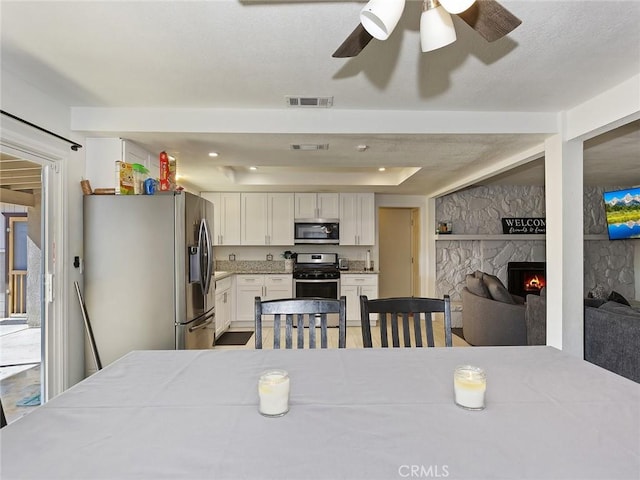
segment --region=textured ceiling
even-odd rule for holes
[[[286,95],[334,96],[334,111],[454,111],[555,112],[566,110],[640,72],[640,1],[501,1],[524,23],[508,36],[489,45],[461,20],[454,18],[458,39],[454,44],[427,54],[420,53],[418,28],[421,2],[409,1],[398,28],[385,43],[375,40],[355,59],[334,59],[330,55],[357,24],[362,1],[253,1],[221,0],[198,2],[63,2],[1,1],[2,67],[72,107],[150,107],[160,109],[171,107],[283,110]],[[181,172],[200,190],[218,190],[239,188],[272,189],[274,177],[287,175],[293,185],[279,183],[279,189],[367,189],[383,192],[422,193],[543,142],[542,134],[451,135],[318,133],[313,135],[249,133],[245,130],[231,133],[192,131],[145,133],[125,129],[103,133],[134,139],[154,153],[166,150],[178,155]],[[627,133],[585,151],[586,182],[640,183],[637,133]],[[386,166],[395,179],[402,178],[401,168],[423,168],[396,188],[376,174],[376,186],[368,186],[353,168],[377,170],[378,166]],[[533,164],[494,181],[540,182],[540,169]],[[289,143],[330,143],[327,152],[290,152]],[[263,166],[264,187],[245,172],[249,165]],[[213,149],[225,152],[214,163],[205,154]],[[355,149],[360,143],[370,146],[364,153]]]

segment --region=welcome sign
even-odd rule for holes
[[[505,234],[546,234],[546,223],[545,218],[501,218],[504,235]]]

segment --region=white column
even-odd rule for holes
[[[584,274],[583,260],[584,256],[583,209],[583,141],[577,140],[563,141],[561,135],[556,135],[545,141],[546,221],[547,225],[546,242],[547,294],[547,344],[563,350],[578,357],[583,358],[583,290]]]
[[[422,289],[426,288],[426,297],[436,298],[436,270],[437,266],[436,257],[436,243],[435,239],[436,213],[436,200],[433,196],[427,199],[425,220],[426,248],[426,252],[425,256],[426,266],[425,285]]]

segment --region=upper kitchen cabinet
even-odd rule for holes
[[[150,172],[152,177],[159,177],[159,161],[157,157],[132,141],[119,138],[87,138],[85,143],[86,147],[86,177],[90,182],[93,188],[116,188],[116,161],[123,161],[129,163],[138,163],[144,165]]]
[[[348,193],[340,195],[340,245],[375,245],[375,199],[373,193]]]
[[[295,193],[295,220],[316,219],[338,219],[340,215],[340,202],[338,193]]]
[[[225,245],[236,246],[241,244],[241,194],[238,192],[223,192],[219,193],[205,192],[201,196],[214,204],[214,223],[213,227],[214,237],[213,239],[214,245]]]
[[[248,245],[262,246],[266,245],[289,246],[294,245],[294,193],[241,193],[241,245]]]

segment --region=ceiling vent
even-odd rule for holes
[[[322,108],[327,108],[333,106],[333,97],[312,97],[290,96],[285,96],[287,106],[292,107],[299,107]]]
[[[290,146],[292,151],[293,150],[309,151],[322,150],[328,150],[329,146],[329,144],[291,144]]]

